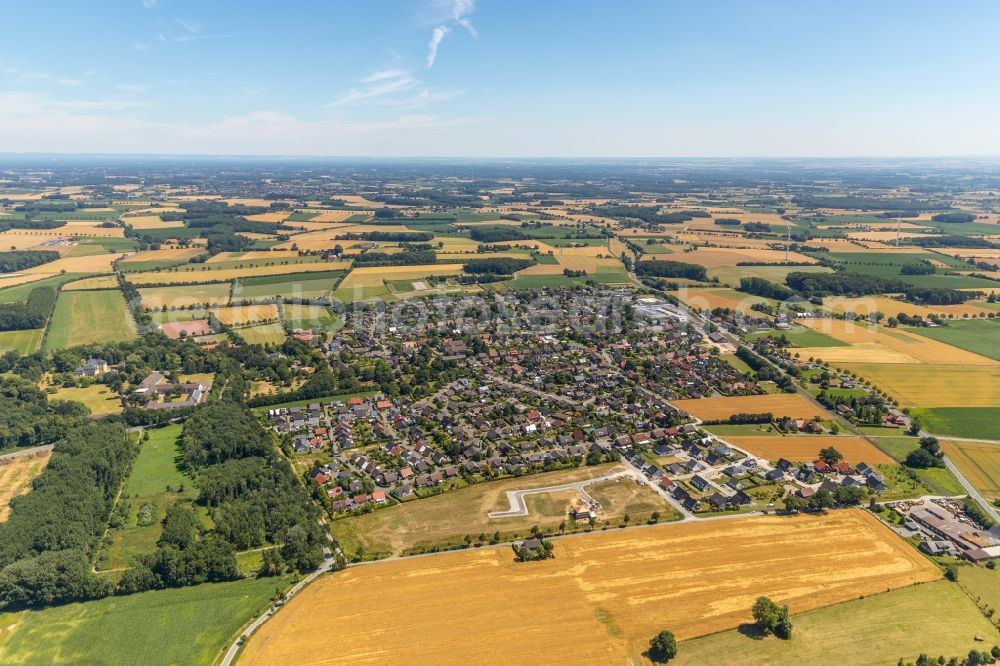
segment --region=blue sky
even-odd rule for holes
[[[560,0],[371,0],[312,2],[133,0],[90,2],[35,0],[5,4],[0,49],[0,152],[66,152],[369,156],[597,156],[1000,155],[1000,2],[708,2]]]

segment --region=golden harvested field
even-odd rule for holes
[[[673,294],[690,307],[708,311],[717,308],[729,308],[748,314],[754,312],[751,308],[755,304],[760,303],[775,304],[777,301],[724,288],[689,288],[683,287]]]
[[[289,212],[273,212],[269,213],[263,213],[247,216],[248,220],[256,222],[271,223],[279,223],[285,220],[290,214]]]
[[[272,261],[276,261],[294,258],[298,258],[300,254],[296,251],[286,250],[276,251],[258,251],[234,252],[221,252],[208,259],[205,263],[210,264],[223,262],[244,261],[249,262]]]
[[[194,248],[181,248],[163,248],[156,250],[147,250],[131,254],[128,258],[128,262],[146,262],[176,260],[186,260],[205,253],[204,249]]]
[[[865,245],[848,239],[832,238],[819,238],[806,241],[805,246],[812,248],[825,248],[835,252],[851,252],[856,251]]]
[[[845,363],[840,365],[845,371],[857,373],[898,400],[901,407],[984,407],[1000,405],[1000,366],[994,365],[989,366],[871,363]]]
[[[112,262],[124,254],[103,254],[63,257],[54,261],[27,269],[16,275],[10,277],[0,278],[0,288],[27,283],[63,273],[109,273],[113,271]]]
[[[256,266],[242,269],[236,268],[210,269],[207,264],[201,264],[205,269],[198,268],[193,270],[165,271],[157,272],[153,271],[128,274],[128,281],[137,285],[149,284],[217,282],[228,281],[237,278],[244,278],[258,276],[277,275],[335,270],[341,270],[351,266],[349,261],[331,261],[329,262],[316,262],[288,265]]]
[[[960,470],[970,483],[988,499],[1000,498],[1000,444],[993,444],[952,440],[941,440],[942,448],[949,458]]]
[[[180,220],[165,221],[161,219],[159,215],[136,215],[122,218],[123,223],[133,227],[138,230],[153,229],[176,228],[183,227],[184,223]]]
[[[741,262],[756,262],[779,263],[786,261],[784,251],[765,249],[709,248],[700,248],[691,252],[685,253],[677,257],[678,261],[700,265],[710,268],[724,266],[733,266]],[[794,252],[788,252],[788,262],[816,263],[816,259]]]
[[[288,603],[250,639],[239,661],[254,666],[285,664],[381,664],[413,661],[438,664],[520,664],[536,662],[541,653],[549,663],[598,664],[639,662],[651,636],[667,626],[681,640],[730,628],[750,620],[750,609],[757,596],[767,595],[796,613],[941,577],[938,568],[872,517],[859,510],[841,510],[824,516],[764,517],[690,523],[576,537],[554,541],[555,559],[532,563],[515,564],[510,547],[489,548],[361,566],[322,577]],[[394,599],[419,600],[419,612],[407,613],[405,622],[388,610]]]
[[[76,290],[109,289],[114,289],[119,287],[117,276],[111,275],[103,275],[70,282],[63,286],[63,290],[67,290],[71,291]]]
[[[352,216],[367,211],[343,210],[326,210],[321,212],[316,216],[310,219],[309,222],[318,223],[337,223],[342,222]]]
[[[851,345],[847,347],[806,348],[798,350],[802,357],[818,357],[830,363],[897,363],[920,364],[966,364],[980,366],[999,366],[1000,362],[962,349],[903,330],[893,329],[883,325],[876,326],[837,319],[805,320],[805,326]]]
[[[823,298],[823,303],[825,308],[838,313],[853,312],[864,317],[873,312],[881,312],[887,317],[894,317],[902,313],[913,316],[927,317],[932,314],[943,315],[952,314],[959,316],[965,313],[976,314],[989,311],[979,306],[973,300],[964,304],[945,306],[923,306],[910,304],[883,296],[871,296],[856,298],[832,296]]]
[[[339,290],[352,289],[357,286],[362,287],[381,286],[384,280],[416,280],[435,275],[455,275],[462,272],[462,264],[432,264],[428,265],[394,266],[362,267],[353,269],[345,278],[339,286]]]
[[[278,310],[276,304],[260,304],[258,305],[234,306],[214,309],[213,312],[222,324],[227,325],[235,325],[246,324],[252,322],[269,321],[278,319]]]
[[[28,492],[31,481],[40,474],[47,464],[52,452],[48,450],[34,454],[0,459],[0,522],[6,520],[10,510],[9,503],[12,498]]]
[[[982,248],[963,248],[959,249],[945,248],[935,249],[936,252],[954,257],[992,259],[1000,259],[1000,249]]]
[[[230,292],[230,282],[196,285],[172,286],[147,288],[139,290],[143,307],[148,309],[175,308],[204,304],[215,305],[222,305],[228,303]]]
[[[674,406],[689,413],[702,420],[726,419],[733,414],[742,413],[772,413],[777,419],[786,416],[793,418],[810,418],[817,416],[827,419],[831,418],[830,414],[820,406],[798,394],[779,393],[762,395],[675,400],[671,401]]]
[[[817,459],[820,449],[833,446],[842,454],[847,462],[854,464],[862,462],[870,464],[896,464],[894,460],[862,437],[846,436],[795,435],[779,436],[726,436],[727,441],[760,457],[770,460],[781,458],[794,462],[811,462]]]

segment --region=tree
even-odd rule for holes
[[[787,606],[780,607],[767,597],[762,596],[757,599],[752,608],[752,613],[758,628],[765,635],[773,633],[780,638],[788,640],[791,636],[792,626]]]
[[[669,630],[663,630],[650,640],[649,656],[652,661],[659,663],[665,663],[677,655],[677,646],[675,636]]]
[[[835,448],[831,446],[823,448],[819,451],[819,458],[829,465],[833,466],[840,462],[843,458],[843,455]]]
[[[919,447],[913,450],[907,455],[906,464],[911,467],[921,468],[938,467],[944,467],[943,452],[940,448],[937,438],[932,436],[924,436],[919,441]]]
[[[786,640],[790,640],[792,633],[792,623],[791,623],[789,610],[787,604],[781,608],[777,624],[774,628],[774,632],[777,637]]]

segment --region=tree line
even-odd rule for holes
[[[41,286],[31,290],[25,302],[0,303],[0,331],[27,330],[45,327],[55,307],[57,296],[56,290],[49,286]]]
[[[31,606],[95,598],[108,595],[112,590],[111,583],[93,574],[90,565],[121,486],[128,474],[138,449],[128,438],[121,422],[88,422],[73,427],[56,443],[48,467],[33,481],[30,493],[13,499],[8,520],[0,525],[0,603],[9,606]]]

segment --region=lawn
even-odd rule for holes
[[[912,332],[953,346],[1000,361],[1000,321],[993,319],[976,319],[974,320],[959,320],[949,321],[947,326],[930,328],[920,327],[906,329]]]
[[[50,322],[44,345],[47,350],[55,350],[85,344],[124,341],[136,337],[136,328],[121,291],[96,291],[60,292],[53,315]]]
[[[807,328],[798,326],[785,331],[771,330],[752,333],[745,337],[751,340],[755,340],[763,337],[786,338],[791,347],[807,348],[820,347],[845,347],[850,345],[844,342],[820,332]]]
[[[734,354],[722,354],[720,357],[734,369],[743,374],[749,374],[753,372],[752,368]]]
[[[86,387],[59,387],[54,393],[49,396],[49,400],[63,400],[80,402],[86,406],[93,415],[116,414],[122,412],[122,404],[116,393],[103,384],[93,384]]]
[[[919,419],[924,430],[939,435],[970,438],[1000,440],[1000,407],[940,407],[936,408],[915,408],[911,410],[911,416]]]
[[[506,491],[511,490],[538,488],[593,478],[621,470],[621,466],[609,464],[540,474],[477,484],[398,506],[389,507],[367,514],[339,519],[331,522],[331,531],[350,558],[359,554],[359,545],[367,555],[423,551],[459,544],[467,533],[476,538],[481,533],[490,536],[499,531],[504,540],[526,536],[532,526],[537,525],[543,529],[554,530],[567,518],[568,497],[559,496],[560,502],[539,500],[537,495],[527,497],[529,516],[491,519],[487,513],[509,509]],[[674,513],[668,503],[662,502],[647,488],[648,494],[613,482],[596,486],[603,509],[597,513],[599,523],[617,524],[626,513],[635,518],[646,517],[654,510],[659,510],[665,522]],[[658,502],[658,509],[650,508]]]
[[[113,543],[101,556],[105,569],[117,569],[128,566],[134,556],[153,551],[162,531],[161,521],[168,506],[179,499],[194,499],[197,495],[192,479],[177,468],[176,459],[178,455],[176,442],[183,426],[176,424],[156,429],[148,429],[149,439],[143,443],[135,462],[125,490],[127,496],[128,514],[124,527],[110,531]],[[151,521],[148,525],[139,525],[137,518],[140,508],[147,503],[154,505]]]
[[[947,495],[960,495],[965,494],[963,487],[947,468],[906,468],[914,472],[921,481],[936,492]],[[901,436],[897,431],[897,436],[873,436],[876,445],[902,464],[910,451],[918,447],[918,439],[914,437]]]
[[[966,566],[959,569],[958,583],[963,588],[982,606],[1000,611],[1000,569],[991,570],[981,566]]]
[[[282,309],[284,320],[291,328],[339,330],[343,324],[343,319],[331,311],[328,307],[317,305],[283,304]]]
[[[274,323],[264,325],[247,327],[234,330],[249,344],[265,345],[270,344],[279,345],[284,341],[286,337],[284,329],[281,324]]]
[[[16,351],[23,355],[29,354],[37,350],[40,344],[45,328],[35,329],[7,331],[0,332],[0,353],[12,350]]]
[[[86,664],[90,665],[137,664],[148,666],[175,664],[212,664],[244,624],[267,608],[277,588],[284,590],[291,582],[288,577],[255,579],[150,592],[81,603],[74,603],[38,611],[0,614],[0,663],[26,666],[58,664]]]
[[[884,593],[792,616],[793,637],[786,641],[772,637],[759,640],[752,634],[752,628],[732,630],[679,644],[678,657],[670,662],[675,665],[718,663],[722,654],[726,664],[766,665],[771,664],[850,664],[859,665],[894,664],[900,659],[912,663],[919,654],[963,656],[971,649],[989,649],[997,640],[997,632],[958,586],[950,582],[939,581]],[[987,636],[987,642],[979,643],[973,639],[976,634]]]

